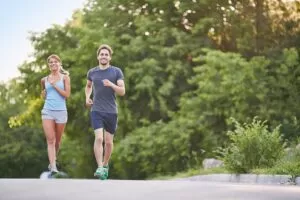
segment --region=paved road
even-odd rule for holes
[[[108,200],[203,200],[290,200],[300,200],[300,186],[266,185],[251,185],[232,183],[204,182],[200,181],[136,181],[114,180],[109,180],[105,181],[95,180],[65,179],[39,180],[41,179],[0,179],[0,200],[99,200],[103,199]]]

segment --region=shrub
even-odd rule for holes
[[[200,132],[195,132],[195,126],[199,126],[199,124],[192,122],[188,119],[179,118],[180,121],[176,120],[172,121],[167,124],[161,121],[153,123],[149,126],[143,127],[137,129],[119,143],[116,147],[112,156],[111,168],[113,168],[111,176],[117,177],[123,179],[145,179],[161,175],[172,175],[178,172],[184,171],[193,167],[199,167],[202,159],[201,155],[202,149],[197,149],[193,143],[196,137],[199,137],[198,142],[201,147],[206,149],[207,146],[213,146],[213,140],[209,135],[205,135]]]
[[[256,168],[261,168],[270,167],[275,164],[277,160],[281,159],[284,153],[284,147],[285,145],[282,140],[282,137],[279,131],[279,125],[273,131],[269,131],[266,122],[262,122],[254,118],[250,124],[245,124],[241,125],[240,123],[233,119],[235,127],[235,131],[228,131],[227,134],[229,137],[229,146],[223,149],[219,149],[218,151],[221,155],[221,158],[224,162],[226,168],[230,171],[237,173],[247,173]]]

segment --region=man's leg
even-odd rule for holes
[[[94,130],[95,135],[94,148],[94,153],[98,167],[102,167],[103,165],[103,128],[99,128],[99,129]]]
[[[108,165],[113,149],[113,139],[114,135],[107,131],[105,131],[105,143],[104,160],[103,164],[104,174],[104,179],[107,179],[108,177],[109,169],[109,165]]]
[[[105,146],[104,159],[103,166],[108,166],[109,161],[113,150],[113,141],[114,135],[110,133],[107,131],[105,131]]]
[[[94,176],[95,176],[103,180],[107,179],[106,178],[105,168],[104,170],[103,166],[103,128],[99,128],[94,131],[95,133],[94,149],[94,153],[97,163],[98,166],[94,174]]]
[[[104,157],[104,161],[103,165],[107,167],[112,153],[113,151],[113,142],[115,131],[116,133],[118,119],[116,113],[107,113],[105,116],[105,121],[104,126],[105,124],[105,130],[104,134],[105,138],[105,148]]]
[[[103,158],[103,118],[100,112],[94,111],[93,111],[89,114],[91,114],[91,118],[92,126],[94,130],[95,137],[94,144],[94,153],[96,161],[98,166],[94,175],[104,180]]]

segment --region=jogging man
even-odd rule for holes
[[[86,102],[86,106],[91,108],[90,115],[92,127],[93,127],[95,136],[94,147],[94,154],[98,167],[94,175],[103,180],[108,178],[109,162],[113,149],[113,140],[117,127],[117,107],[115,94],[122,96],[125,96],[125,88],[123,72],[120,68],[110,65],[113,52],[110,46],[103,44],[97,49],[97,58],[99,62],[99,65],[89,70],[87,74],[87,81],[85,89]],[[93,101],[90,97],[93,92]],[[103,140],[105,144],[103,149]],[[104,149],[104,155],[102,154]]]

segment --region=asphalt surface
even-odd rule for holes
[[[101,199],[114,200],[202,200],[290,200],[300,200],[300,187],[288,185],[265,185],[233,183],[212,182],[198,181],[142,181],[120,180],[108,180],[104,181],[98,180],[72,179],[52,179],[48,180],[34,179],[0,179],[0,200],[97,200]]]

